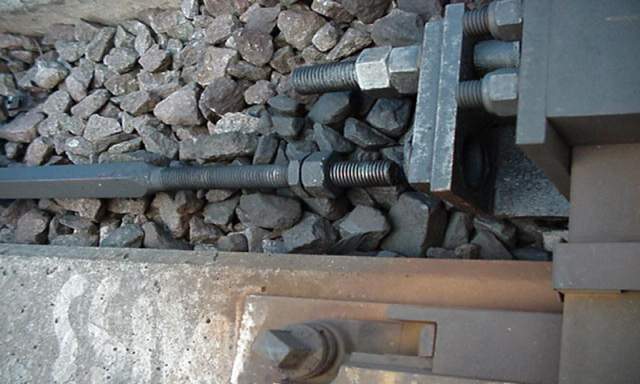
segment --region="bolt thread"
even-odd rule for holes
[[[332,164],[329,168],[329,178],[334,185],[338,187],[361,187],[384,186],[389,186],[398,184],[402,178],[402,171],[398,165],[388,160],[380,160],[376,161],[352,162],[345,161]]]
[[[163,169],[160,175],[160,185],[162,189],[167,190],[190,189],[214,189],[221,188],[233,189],[248,188],[252,189],[269,188],[282,188],[288,186],[287,179],[287,167],[279,165],[254,165],[252,166],[224,166],[194,167],[180,167]]]
[[[465,81],[460,83],[458,89],[457,102],[458,100],[458,106],[462,108],[466,108],[479,107],[483,105],[482,100],[482,80],[472,80],[470,81]]]
[[[293,72],[290,80],[292,85],[297,92],[301,94],[311,94],[338,91],[359,90],[356,74],[354,61],[343,61],[341,62],[320,64],[296,68]]]
[[[489,21],[489,7],[482,7],[482,8],[471,10],[464,13],[463,22],[463,30],[465,34],[470,35],[481,35],[486,34],[490,32]]]

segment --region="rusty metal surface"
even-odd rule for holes
[[[391,306],[388,313],[392,319],[418,321],[434,321],[437,328],[435,350],[433,361],[433,373],[437,374],[473,378],[481,378],[528,383],[552,384],[557,382],[560,347],[562,316],[558,314],[506,311],[494,311],[447,308],[430,308],[410,306]]]
[[[573,150],[570,221],[569,241],[573,243],[624,242],[640,241],[640,216],[637,211],[640,204],[640,144],[621,144],[619,145],[610,145],[577,147]]]
[[[562,342],[559,383],[564,384],[623,384],[640,382],[640,366],[638,359],[640,352],[640,292],[620,294],[570,294],[565,296],[565,309],[563,317]]]
[[[229,383],[236,341],[243,338],[239,330],[246,297],[253,294],[389,303],[511,310],[561,312],[561,304],[551,286],[551,267],[549,263],[370,258],[338,256],[242,254],[139,249],[77,248],[46,246],[0,245],[0,319],[0,334],[4,335],[0,347],[0,382],[14,382],[19,373],[30,376],[32,381],[51,382],[57,359],[65,360],[70,375],[80,382],[92,380],[91,367],[112,366],[114,357],[120,362],[109,371],[112,381],[130,382],[143,373],[156,382],[174,382],[185,376],[214,383]],[[61,355],[61,328],[54,323],[54,311],[65,309],[70,329],[77,335],[75,352]],[[140,341],[133,330],[141,326],[152,338],[146,342],[157,346],[141,355],[122,352]],[[109,343],[90,341],[96,338],[89,333],[96,319],[110,340],[118,340],[118,352],[100,353]],[[146,317],[147,309],[156,315]]]
[[[576,243],[572,244],[561,244],[555,249],[553,264],[553,280],[554,288],[563,292],[576,291],[627,291],[631,290],[640,291],[640,243]]]

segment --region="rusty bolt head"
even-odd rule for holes
[[[489,111],[499,116],[513,116],[517,114],[518,100],[518,75],[517,71],[509,69],[502,69],[488,73],[482,80],[482,99],[484,107]]]
[[[339,160],[339,155],[328,152],[316,152],[307,157],[303,162],[301,171],[302,185],[307,193],[315,197],[332,198],[337,198],[339,190],[334,186],[330,179],[329,170],[330,165]]]
[[[307,346],[301,341],[296,338],[289,330],[268,330],[260,335],[256,341],[255,348],[256,352],[265,358],[273,362],[279,369],[285,369],[294,368],[300,364],[311,352]]]
[[[512,41],[520,40],[522,36],[523,14],[521,0],[496,0],[489,4],[489,28],[492,35],[496,38],[501,40]]]
[[[389,58],[389,72],[391,85],[394,90],[401,95],[416,94],[417,90],[421,59],[421,47],[418,45],[411,46],[392,48]]]
[[[358,84],[361,90],[365,92],[383,92],[391,90],[391,83],[388,65],[388,60],[392,49],[389,45],[384,47],[379,47],[366,49],[362,51],[357,60],[355,66],[356,75]]]

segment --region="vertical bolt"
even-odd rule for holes
[[[348,60],[334,63],[329,63],[313,65],[296,68],[293,72],[290,80],[292,85],[296,91],[302,94],[309,94],[338,91],[359,90],[355,67],[355,61]]]
[[[463,19],[463,29],[465,34],[470,35],[482,35],[486,34],[490,32],[489,19],[489,7],[484,7],[476,9],[465,12]]]

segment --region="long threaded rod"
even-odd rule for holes
[[[358,83],[355,68],[355,61],[342,61],[342,62],[318,64],[297,68],[293,71],[290,82],[296,91],[302,94],[312,94],[339,91],[360,90]]]
[[[231,166],[209,167],[187,167],[169,168],[163,169],[160,173],[159,187],[163,190],[192,189],[203,189],[216,188],[229,189],[252,188],[283,188],[288,186],[287,177],[287,166],[275,165],[253,165],[251,166]]]

